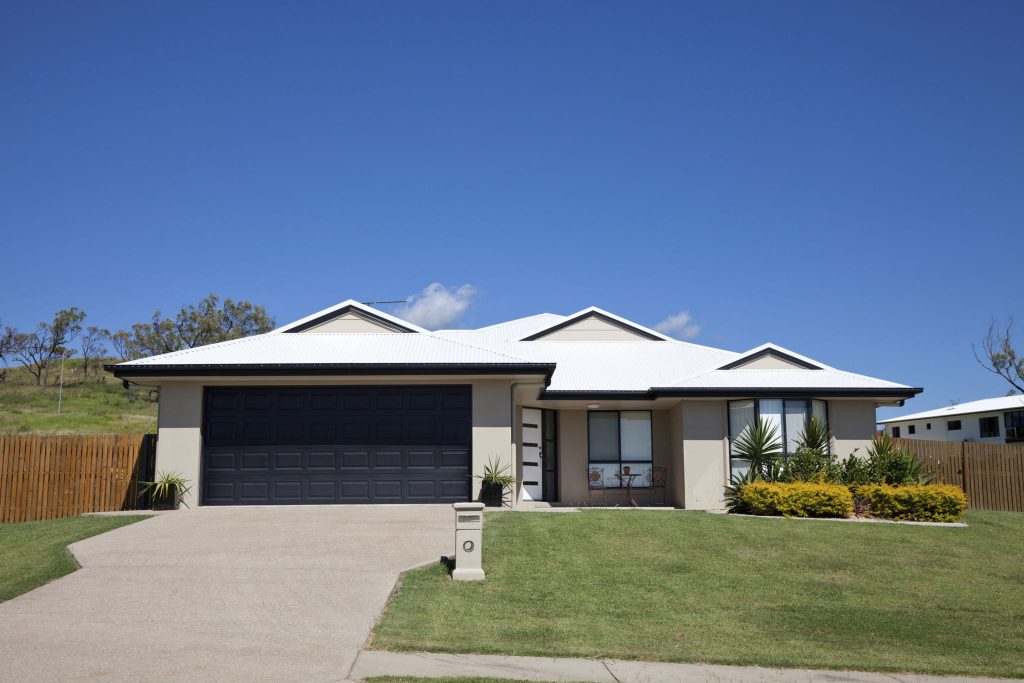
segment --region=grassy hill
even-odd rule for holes
[[[83,378],[81,359],[65,362],[63,395],[61,414],[57,413],[58,401],[59,363],[50,368],[50,387],[37,387],[34,378],[24,367],[11,365],[0,383],[0,434],[47,434],[152,433],[156,431],[157,402],[155,393],[137,389],[131,392],[124,389],[120,380],[101,370],[97,377],[90,368],[89,379]]]

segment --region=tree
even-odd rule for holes
[[[15,343],[16,329],[10,326],[3,327],[0,323],[0,360],[3,364],[3,369],[0,373],[0,382],[5,381],[7,374],[7,357],[16,351]]]
[[[133,324],[130,331],[122,330],[111,336],[111,342],[121,357],[128,360],[221,342],[271,331],[274,326],[274,320],[263,307],[247,301],[221,300],[219,296],[211,294],[197,304],[184,306],[173,319],[163,317],[159,310],[154,313],[150,322]]]
[[[37,385],[47,386],[48,382],[48,373],[52,359],[71,355],[74,351],[67,346],[76,338],[81,330],[86,314],[75,307],[58,311],[51,322],[40,323],[35,332],[15,334],[14,341],[16,358],[35,377]]]
[[[972,344],[972,349],[978,363],[987,370],[1003,378],[1017,391],[1024,393],[1024,356],[1016,351],[1013,335],[1014,320],[1011,316],[1004,327],[995,318],[991,321],[985,336],[981,341],[981,355],[976,345]]]
[[[105,341],[110,335],[109,331],[95,326],[89,326],[81,336],[80,343],[80,350],[83,362],[83,380],[88,380],[88,376],[90,364],[90,360],[94,360],[102,356],[106,352]]]

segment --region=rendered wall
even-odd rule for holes
[[[686,509],[709,510],[724,508],[724,490],[728,468],[727,447],[727,403],[723,401],[711,401],[695,400],[683,402],[682,411],[683,465],[683,497],[682,504]]]
[[[190,482],[190,490],[183,498],[183,502],[192,507],[198,506],[200,487],[200,456],[202,445],[201,429],[202,419],[203,390],[201,384],[185,383],[177,383],[161,386],[158,409],[158,436],[156,460],[156,472],[177,472]]]
[[[828,405],[829,426],[834,438],[834,452],[840,458],[845,458],[856,449],[859,456],[865,455],[875,433],[876,426],[875,405],[874,401],[852,400],[829,400]]]

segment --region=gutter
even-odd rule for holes
[[[540,394],[540,400],[654,400],[658,398],[716,398],[739,397],[803,398],[808,396],[826,398],[881,398],[904,399],[910,398],[922,392],[923,388],[793,388],[777,389],[757,387],[701,388],[653,387],[647,390],[629,391],[598,391],[546,390]]]
[[[536,374],[545,376],[545,385],[549,384],[555,368],[554,363],[313,363],[265,363],[261,364],[143,364],[133,365],[119,364],[105,365],[104,369],[120,379],[142,377],[229,376],[364,376],[429,375],[433,374],[478,375]]]

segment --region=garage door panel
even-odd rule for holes
[[[296,451],[279,451],[275,454],[274,461],[274,469],[278,471],[301,471],[303,463],[302,452]]]
[[[270,460],[270,454],[266,452],[253,452],[249,451],[241,453],[241,470],[246,471],[258,470],[265,473],[269,468]]]
[[[343,470],[368,470],[370,465],[370,455],[368,451],[347,451],[342,453],[341,461]]]
[[[397,469],[401,469],[403,464],[402,459],[402,453],[399,451],[378,451],[372,456],[373,470]]]
[[[308,470],[332,470],[336,469],[337,455],[336,451],[310,451],[308,461]]]
[[[273,491],[272,496],[274,502],[294,502],[292,503],[302,502],[303,498],[303,481],[276,480],[272,482],[272,487]]]
[[[467,386],[406,387],[226,387],[208,388],[204,420],[203,505],[258,504],[448,502],[467,500],[470,491],[471,437],[471,391]]]
[[[432,469],[435,465],[435,451],[424,451],[410,450],[408,453],[406,466],[410,469]]]

